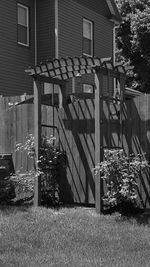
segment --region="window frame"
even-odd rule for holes
[[[30,46],[29,29],[29,7],[20,3],[17,3],[17,42],[18,44],[23,46],[28,47]],[[27,31],[27,43],[23,43],[19,41],[18,40],[18,25],[20,25],[26,27]],[[18,9],[18,7],[24,8],[26,11],[26,17],[27,25],[20,24],[18,20],[19,16]]]
[[[83,54],[84,56],[88,56],[93,57],[94,53],[94,33],[93,35],[94,31],[94,25],[93,21],[92,21],[88,19],[83,17],[82,22],[82,48]],[[84,34],[84,22],[88,22],[91,26],[90,25],[91,33],[91,39],[89,39],[91,42],[91,54],[88,54],[84,52],[83,41],[84,37],[85,39]]]

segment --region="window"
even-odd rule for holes
[[[60,93],[61,95],[60,87],[59,85],[48,83],[44,83],[44,95],[47,95],[45,99],[45,101],[49,102],[49,105],[53,106],[57,106],[57,107],[61,105],[62,105],[61,100],[62,102],[61,97]]]
[[[94,93],[94,89],[93,85],[87,84],[83,84],[83,93],[87,93],[92,94]]]
[[[89,56],[93,56],[93,23],[90,21],[86,19],[83,19],[83,54]]]
[[[29,46],[29,11],[28,7],[24,6],[25,5],[18,4],[17,6],[18,22],[18,34],[17,39],[18,43],[26,46]]]

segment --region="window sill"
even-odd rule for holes
[[[88,57],[93,57],[93,55],[88,55],[90,54],[83,53],[83,56]]]
[[[29,44],[25,44],[20,42],[17,42],[18,45],[23,47],[30,48],[30,45]]]

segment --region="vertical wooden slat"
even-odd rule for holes
[[[10,149],[11,147],[10,153],[12,154],[13,158],[13,164],[15,159],[14,157],[15,152],[14,154],[13,152],[15,151],[16,147],[16,138],[15,140],[16,135],[15,118],[14,106],[10,111],[9,104],[8,106],[10,117],[10,122],[11,120],[10,125],[11,125],[10,130],[10,138],[9,136],[10,142]]]
[[[95,76],[95,84],[96,88],[95,93],[95,166],[102,161],[103,155],[102,133],[101,121],[102,119],[102,100],[103,81],[103,77],[102,73],[96,73]],[[102,201],[103,189],[103,185],[101,177],[99,173],[95,176],[95,204],[96,210],[98,213],[102,213],[103,209]]]
[[[79,151],[78,147],[81,144],[79,138],[80,126],[79,122],[81,118],[81,116],[79,119],[79,106],[78,102],[76,102],[71,105],[70,113],[71,117],[71,128],[70,135],[72,140],[70,140],[71,142],[71,146],[70,144],[71,150],[71,155],[73,160],[72,163],[72,171],[75,188],[78,189],[75,191],[76,197],[76,202],[78,202],[78,203],[82,201],[83,203],[85,200],[85,196],[83,186],[85,175],[83,177],[82,174],[83,173],[79,171],[80,167],[79,168],[80,161],[84,160],[80,158],[80,153],[82,151],[82,145],[81,147],[81,151]],[[84,155],[83,156],[84,158]],[[82,176],[82,179],[81,178]]]
[[[86,116],[87,124],[87,133],[86,138],[87,154],[86,152],[87,164],[88,168],[87,169],[87,177],[88,195],[88,203],[95,204],[94,195],[95,197],[95,186],[93,177],[92,172],[92,168],[94,167],[95,161],[95,154],[94,156],[95,149],[94,144],[95,146],[94,139],[95,135],[94,128],[95,117],[93,103],[93,99],[87,99],[86,101],[85,99],[87,111],[87,118]]]
[[[24,143],[26,142],[27,134],[27,129],[28,131],[27,126],[27,119],[28,121],[27,114],[27,104],[25,104],[21,106],[22,112],[22,118],[23,116],[22,125],[22,142]],[[23,153],[22,162],[23,171],[25,172],[27,169],[27,153]]]
[[[2,154],[3,150],[3,136],[4,124],[5,126],[4,122],[4,118],[3,105],[3,99],[0,95],[0,150]]]
[[[106,102],[108,106],[108,112],[107,127],[107,132],[108,130],[107,134],[108,138],[107,141],[107,145],[109,149],[112,145],[112,138],[111,134],[112,136],[111,127],[111,114],[110,103],[111,103],[109,98],[112,96],[112,93],[110,89],[110,72],[108,69],[107,78],[107,96],[108,98]]]
[[[120,128],[119,133],[120,137],[119,135],[119,146],[122,147],[123,147],[123,108],[125,88],[125,81],[126,77],[125,74],[120,74],[120,95],[121,93],[120,98],[120,125],[119,129]]]
[[[6,127],[5,128],[5,140],[4,138],[5,142],[5,147],[6,153],[10,153],[10,124],[11,122],[8,109],[8,103],[9,99],[7,97],[7,101],[5,101],[5,123]]]
[[[41,176],[38,172],[38,166],[39,166],[38,162],[40,158],[40,154],[41,136],[41,94],[42,84],[38,81],[35,78],[34,81],[34,133],[35,145],[36,163],[35,161],[37,173],[35,178],[34,191],[34,206],[39,206],[41,203]]]
[[[28,126],[28,130],[27,134],[30,135],[28,134],[33,134],[34,130],[33,127],[34,129],[33,125],[34,119],[34,105],[32,104],[28,104],[27,106],[27,110]],[[27,171],[31,171],[29,170],[33,169],[34,164],[33,159],[31,160],[32,159],[28,157],[27,167]]]
[[[22,141],[22,123],[23,117],[22,119],[23,114],[22,113],[22,109],[21,105],[14,107],[16,120],[15,130],[16,134],[16,144],[22,143],[23,139]],[[17,151],[16,154],[16,161],[15,168],[20,171],[22,171],[22,153],[21,151]],[[14,99],[17,100],[17,99],[18,98]],[[19,102],[19,97],[18,100]]]

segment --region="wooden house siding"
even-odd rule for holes
[[[83,4],[83,1],[69,0],[62,0],[64,1],[59,0],[59,6],[58,4],[59,13],[58,18],[59,28],[58,26],[59,32],[59,58],[69,56],[71,57],[76,56],[82,56],[82,40],[83,28],[82,24],[83,22],[83,18],[85,18],[92,21],[93,23],[94,52],[94,56],[102,58],[107,57],[113,57],[113,23],[106,18],[104,10],[104,15],[102,15],[90,9],[90,5],[91,1],[89,1]],[[82,91],[82,83],[94,84],[94,75],[82,75],[82,82],[76,79],[75,88],[76,86],[76,92]],[[70,86],[67,87],[67,91],[72,91],[72,84],[70,80]],[[93,3],[97,3],[94,0]]]
[[[113,23],[108,20],[107,18],[80,4],[75,1],[71,0],[70,1],[66,0],[63,1],[59,0],[59,57],[70,56],[82,56],[82,25],[83,17],[93,21],[94,27],[94,56],[103,57],[108,57],[112,56],[113,50]]]
[[[55,15],[54,0],[38,0],[37,3],[37,49],[38,55],[37,53],[38,63],[48,59],[53,59],[55,56]]]
[[[19,3],[29,6],[30,20],[30,47],[25,47],[17,43],[17,5],[18,1],[14,0],[1,0],[0,15],[0,37],[1,35],[0,48],[0,95],[19,95],[25,93],[25,92],[29,94],[32,92],[32,81],[25,73],[25,68],[29,66],[34,64],[34,1],[30,0],[20,0]]]
[[[106,17],[110,17],[110,11],[105,0],[87,0],[89,1],[81,0],[75,0],[76,3],[77,1],[77,3],[82,5],[97,13],[98,13]]]

